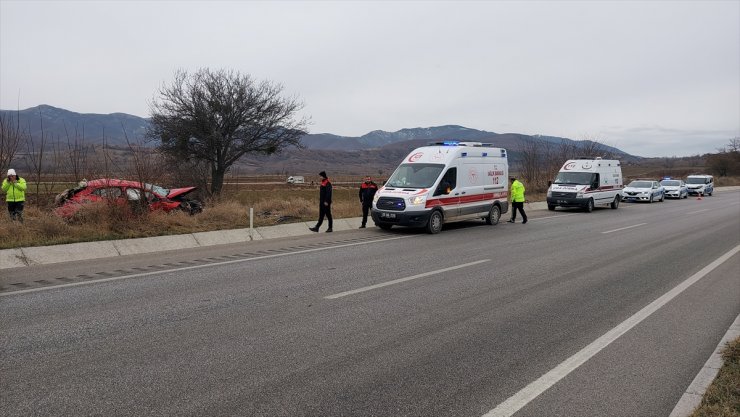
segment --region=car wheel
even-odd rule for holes
[[[378,223],[376,224],[380,229],[385,230],[389,230],[393,227],[392,226],[391,224],[383,223]]]
[[[549,203],[547,207],[549,211],[555,211],[556,206],[554,205],[549,205]]]
[[[652,193],[649,199],[649,203],[653,203],[653,196]]]
[[[585,208],[585,212],[590,213],[593,211],[594,207],[594,203],[593,199],[589,199]]]
[[[495,225],[499,223],[500,215],[501,215],[501,211],[498,205],[493,205],[489,212],[489,214],[485,219],[487,224],[490,225]]]
[[[709,191],[708,196],[712,196],[712,192],[710,192]]]
[[[665,198],[665,196],[666,195],[662,194],[661,195],[659,202],[663,202]]]
[[[618,194],[617,196],[615,196],[614,200],[610,205],[611,209],[616,209],[618,208],[620,203],[620,198]]]
[[[440,232],[442,228],[443,222],[443,217],[440,211],[434,211],[431,215],[428,222],[427,227],[428,233],[432,234],[436,234]]]

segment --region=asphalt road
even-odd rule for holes
[[[546,416],[667,416],[740,311],[740,192],[734,191],[703,198],[649,204],[625,203],[617,210],[533,212],[527,225],[502,223],[493,227],[480,223],[454,224],[435,236],[403,229],[387,232],[371,229],[97,261],[3,270],[4,291],[0,293],[0,415],[6,416],[112,415],[305,416],[480,416],[487,415]]]

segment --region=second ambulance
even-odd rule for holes
[[[619,160],[606,160],[598,157],[569,160],[563,165],[547,193],[547,205],[549,210],[553,210],[557,207],[581,207],[587,212],[592,212],[595,206],[609,206],[613,209],[617,209],[622,198],[623,184],[621,166]]]

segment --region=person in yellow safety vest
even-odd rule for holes
[[[19,220],[22,224],[23,220],[22,213],[25,199],[26,181],[17,175],[14,169],[9,169],[7,173],[7,178],[3,180],[1,188],[6,194],[6,200],[11,220]]]
[[[511,182],[510,193],[512,205],[512,214],[511,219],[507,222],[511,223],[515,223],[517,209],[520,212],[523,220],[522,223],[523,224],[527,223],[527,216],[524,210],[524,205],[525,199],[524,195],[525,189],[524,185],[514,177],[510,177]]]

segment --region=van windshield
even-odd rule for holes
[[[686,181],[686,183],[691,184],[705,184],[705,182],[708,183],[708,182],[705,177],[688,177]]]
[[[427,188],[432,187],[444,168],[444,164],[401,164],[389,179],[385,185],[393,187],[418,188]]]
[[[592,173],[586,172],[559,172],[555,179],[554,184],[571,185],[587,185],[591,183]]]

